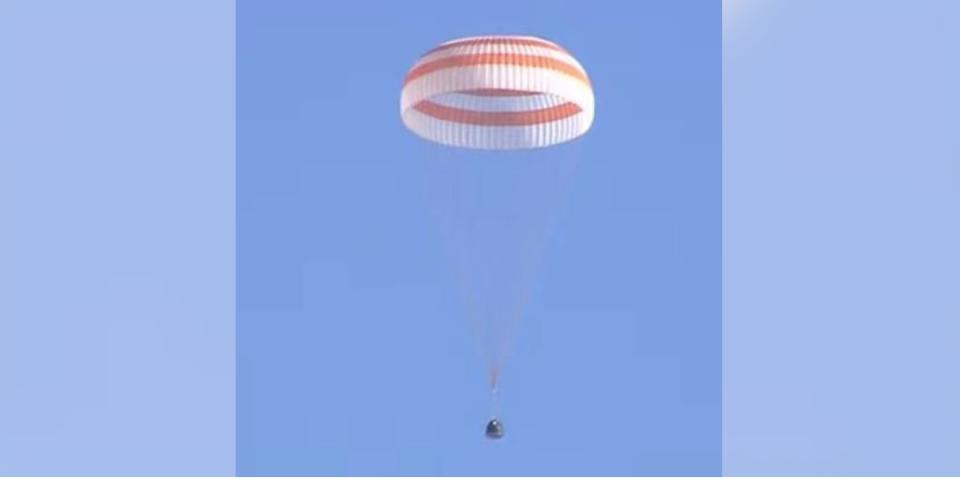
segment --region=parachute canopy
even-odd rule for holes
[[[483,36],[458,39],[446,42],[427,52],[414,65],[405,78],[401,98],[401,114],[405,125],[416,134],[431,141],[450,146],[479,149],[521,149],[545,147],[575,139],[588,131],[594,118],[594,96],[590,80],[585,70],[573,56],[557,44],[537,37],[521,36]]]

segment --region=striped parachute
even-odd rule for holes
[[[406,127],[427,140],[455,147],[498,150],[540,148],[572,140],[586,133],[592,123],[594,115],[594,95],[589,77],[578,61],[558,44],[539,38],[524,36],[483,36],[451,40],[429,51],[411,68],[405,79],[401,97],[401,114]]]
[[[475,321],[480,342],[489,363],[491,384],[495,393],[513,325],[520,318],[557,204],[578,157],[579,147],[542,149],[581,137],[590,129],[594,116],[594,96],[590,79],[582,66],[571,54],[553,42],[530,36],[486,36],[457,39],[442,44],[424,54],[405,75],[401,97],[401,116],[405,126],[419,136],[434,143],[459,148],[448,149],[425,145],[425,187],[437,197],[426,203],[440,221],[467,307],[467,316]]]

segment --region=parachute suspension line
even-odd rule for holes
[[[441,146],[435,146],[429,149],[428,160],[433,164],[428,167],[428,175],[437,175],[432,179],[428,178],[425,186],[430,195],[439,197],[441,201],[429,203],[438,207],[436,211],[442,222],[452,226],[452,231],[444,231],[442,236],[446,237],[442,243],[442,249],[447,256],[451,272],[455,277],[456,291],[462,303],[476,343],[476,348],[487,365],[495,365],[498,360],[488,353],[490,340],[494,335],[490,322],[486,321],[482,299],[478,294],[481,284],[468,259],[473,257],[472,247],[467,240],[475,237],[476,222],[462,210],[477,199],[477,195],[455,187],[462,184],[467,177],[460,164],[465,161],[460,150]],[[457,250],[459,244],[465,251]]]
[[[479,239],[492,234],[475,212],[484,210],[492,198],[487,176],[491,174],[484,168],[477,169],[478,163],[469,163],[470,158],[463,150],[440,146],[427,149],[428,167],[424,185],[425,191],[434,201],[428,202],[434,215],[450,228],[442,229],[441,251],[446,255],[450,274],[454,277],[455,292],[458,296],[475,342],[475,347],[488,373],[489,388],[493,390],[498,388],[510,331],[509,325],[516,322],[511,307],[499,308],[502,298],[486,299],[481,292],[488,291],[494,278],[489,275],[490,265],[483,262],[493,259]]]
[[[494,418],[499,418],[501,413],[500,408],[499,396],[498,379],[499,371],[498,367],[494,367],[491,371],[491,416]]]
[[[502,363],[506,361],[512,346],[511,341],[530,301],[532,291],[536,285],[536,273],[543,264],[549,240],[554,231],[559,220],[562,205],[570,196],[574,178],[582,159],[580,143],[571,144],[572,151],[568,160],[557,159],[558,173],[551,183],[556,187],[555,191],[545,196],[550,202],[539,209],[543,214],[541,228],[537,229],[527,251],[531,252],[532,257],[522,263],[522,269],[520,273],[519,290],[503,331],[497,338],[496,353],[491,373],[491,387],[496,394],[496,384],[502,368]]]

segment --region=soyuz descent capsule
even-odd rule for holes
[[[504,433],[504,429],[502,424],[499,419],[493,418],[495,419],[490,420],[486,427],[486,436],[491,439],[499,439],[503,437]]]

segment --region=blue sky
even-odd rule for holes
[[[234,172],[235,162],[234,27],[232,2],[179,0],[155,2],[41,0],[0,4],[0,242],[0,475],[228,475],[235,470],[235,271]]]
[[[893,1],[864,0],[783,2],[742,0],[726,2],[724,37],[724,471],[733,475],[954,475],[960,471],[960,375],[956,375],[960,359],[960,272],[960,135],[960,57],[956,56],[960,39],[960,3],[947,0]]]
[[[716,2],[671,2],[608,2],[586,8],[574,2],[485,2],[475,12],[451,2],[241,2],[239,9],[239,268],[240,276],[239,471],[243,474],[483,474],[715,474],[720,472],[720,5]],[[423,141],[403,128],[398,108],[401,79],[418,56],[440,42],[463,36],[498,33],[536,34],[563,44],[583,63],[593,79],[598,101],[596,124],[581,141],[537,152],[496,155],[446,149]],[[517,265],[539,252],[543,256],[505,368],[499,406],[509,433],[500,444],[483,439],[482,428],[491,413],[486,364],[463,302],[455,265],[466,260],[480,303],[498,319],[518,286]],[[501,225],[506,214],[554,226],[541,248],[518,249],[545,229],[529,223],[499,242],[489,227],[476,230],[481,248],[466,248],[463,215]]]

